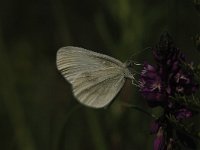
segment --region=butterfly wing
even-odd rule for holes
[[[71,47],[65,47],[58,50],[57,55],[57,68],[65,78],[68,81],[72,84],[73,92],[74,96],[78,99],[78,101],[85,105],[96,108],[104,107],[104,106],[108,105],[117,94],[120,90],[124,84],[125,80],[124,73],[125,68],[123,63],[116,59],[106,55],[101,54],[81,48],[75,47],[69,46]]]

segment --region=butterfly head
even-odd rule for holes
[[[130,72],[134,72],[134,67],[137,66],[142,65],[132,60],[129,60],[125,62],[126,67],[128,68]]]
[[[125,73],[125,77],[126,77],[132,80],[132,82],[134,85],[138,85],[138,84],[135,78],[135,75],[138,74],[136,70],[135,71],[135,66],[142,65],[138,63],[136,63],[136,62],[132,60],[129,60],[125,62],[126,69]]]

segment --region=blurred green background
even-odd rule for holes
[[[138,62],[150,61],[152,57],[151,53],[147,51],[140,53],[145,48],[156,44],[161,33],[167,30],[173,37],[178,47],[182,49],[191,60],[199,60],[199,54],[195,50],[192,38],[196,33],[200,33],[200,15],[195,8],[192,0],[154,0],[152,1],[144,0],[35,0],[8,0],[0,2],[0,149],[5,150],[86,150],[90,149],[95,150],[151,150],[152,146],[153,136],[149,134],[149,126],[151,118],[142,113],[132,109],[122,106],[120,102],[125,102],[138,105],[151,112],[143,98],[138,94],[138,89],[132,86],[129,82],[125,85],[120,94],[112,104],[112,105],[104,109],[93,109],[82,106],[76,101],[72,94],[71,87],[57,71],[55,58],[57,50],[61,47],[70,45],[83,47],[89,49],[112,56],[121,60],[125,61],[134,53],[139,53],[135,58]]]

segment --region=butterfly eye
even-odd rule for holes
[[[126,60],[126,67],[129,68],[129,69],[134,67],[135,66],[141,66],[141,64],[137,62],[132,60],[128,60],[127,62]]]
[[[134,64],[135,63],[131,60],[128,60],[126,63],[126,67],[128,68],[132,68]]]

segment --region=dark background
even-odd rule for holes
[[[153,136],[149,134],[149,126],[151,118],[138,111],[122,106],[120,102],[124,101],[129,103],[138,105],[151,112],[145,101],[140,95],[137,88],[133,87],[130,83],[126,84],[112,105],[105,109],[95,109],[87,108],[79,104],[72,95],[71,87],[58,72],[56,68],[56,52],[61,47],[70,45],[83,47],[115,57],[122,61],[126,61],[132,54],[138,53],[134,58],[141,63],[145,61],[151,61],[153,55],[148,51],[137,53],[148,47],[154,45],[158,42],[160,34],[164,31],[168,31],[172,35],[177,46],[181,48],[186,54],[189,60],[198,61],[199,55],[195,49],[192,37],[200,31],[200,15],[195,8],[192,0],[154,0],[152,1],[144,0],[56,0],[6,0],[0,2],[0,149],[5,150],[111,150],[152,150]],[[159,108],[152,111],[155,113],[159,112]]]

